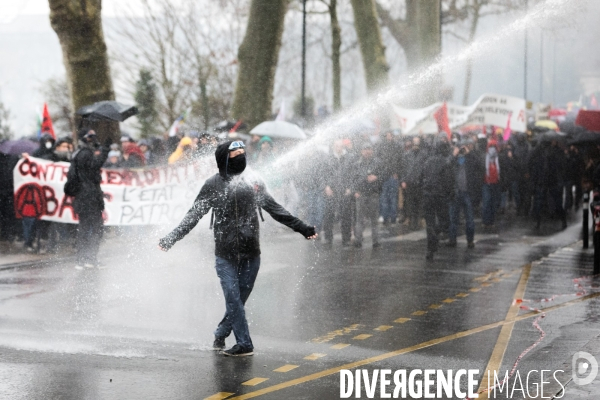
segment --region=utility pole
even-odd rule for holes
[[[306,75],[306,14],[306,0],[303,0],[303,14],[302,37],[302,66],[301,89],[301,115],[303,122],[306,117],[306,101],[305,97]]]
[[[528,67],[527,62],[528,64],[528,31],[527,27],[525,27],[524,34],[524,98],[526,102],[527,100],[527,75]],[[525,2],[526,16],[528,12],[528,0],[526,0]]]
[[[543,30],[541,30],[540,51],[540,103],[544,102],[543,101],[543,89],[544,83],[543,76],[544,72],[543,68],[544,62],[544,39]]]

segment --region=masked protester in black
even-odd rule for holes
[[[73,200],[73,208],[79,219],[79,223],[77,231],[77,263],[79,267],[83,266],[90,268],[98,265],[97,256],[102,235],[102,228],[103,224],[102,213],[104,209],[104,202],[103,193],[100,186],[101,180],[101,167],[107,159],[110,143],[105,146],[100,146],[95,131],[83,127],[78,133],[79,142],[78,149],[74,154],[70,168],[75,168],[80,184],[80,188]]]
[[[253,347],[245,315],[244,306],[252,290],[260,265],[259,229],[258,208],[264,209],[277,221],[300,233],[307,239],[316,238],[315,228],[307,225],[292,215],[276,202],[267,191],[263,182],[245,175],[246,160],[243,142],[227,141],[217,147],[215,154],[219,173],[208,179],[203,186],[193,205],[177,228],[159,241],[159,248],[166,251],[193,229],[201,218],[212,208],[214,215],[214,232],[217,275],[220,279],[226,302],[226,313],[215,332],[214,349],[220,350],[225,348],[225,339],[233,331],[237,344],[222,353],[228,356],[247,356],[253,354]]]

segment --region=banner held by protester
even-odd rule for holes
[[[101,187],[105,197],[104,224],[109,226],[120,225],[146,225],[170,223],[180,220],[193,202],[202,184],[207,177],[208,160],[201,160],[195,163],[177,166],[167,166],[148,169],[103,169]],[[77,218],[73,211],[72,202],[73,198],[65,195],[63,189],[70,163],[53,162],[31,157],[23,157],[17,164],[13,172],[14,179],[15,209],[17,216],[22,214],[22,210],[35,210],[36,219],[66,223],[77,223]]]

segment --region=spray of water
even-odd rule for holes
[[[280,167],[291,162],[301,160],[309,153],[314,151],[315,146],[327,144],[333,137],[342,133],[347,134],[349,126],[356,128],[358,121],[362,118],[380,115],[388,110],[391,104],[399,104],[418,96],[422,90],[447,69],[460,65],[466,60],[478,58],[497,50],[499,46],[503,45],[528,28],[553,25],[569,19],[582,9],[587,1],[567,0],[547,0],[534,7],[524,16],[512,22],[503,29],[474,41],[464,49],[455,55],[446,56],[422,70],[409,76],[406,81],[385,89],[376,94],[370,96],[365,100],[317,127],[311,139],[296,146],[292,150],[281,156],[274,162],[274,167]]]

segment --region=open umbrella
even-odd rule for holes
[[[269,136],[272,138],[291,139],[302,140],[308,138],[304,132],[298,125],[283,121],[265,121],[253,128],[249,133],[262,136]]]
[[[543,142],[562,141],[566,141],[567,136],[565,133],[552,130],[547,131],[536,135],[536,138],[538,142]]]
[[[77,110],[76,114],[81,116],[82,118],[94,121],[106,120],[122,122],[128,118],[138,113],[138,109],[134,106],[130,106],[124,105],[115,101],[102,101],[89,105],[83,106]]]
[[[595,144],[600,144],[600,132],[583,131],[575,135],[573,139],[567,143],[574,145]]]
[[[547,128],[553,130],[558,130],[558,126],[556,122],[549,120],[540,120],[535,123],[535,126],[538,127]]]
[[[18,155],[24,153],[32,154],[38,147],[38,143],[32,141],[27,139],[20,139],[18,140],[8,140],[0,143],[0,152],[7,154],[13,154]]]

